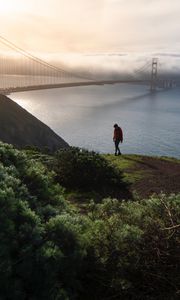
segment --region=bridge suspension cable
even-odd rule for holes
[[[47,67],[51,69],[60,73],[61,74],[63,73],[72,77],[76,78],[92,80],[92,77],[91,79],[86,77],[87,76],[83,76],[76,73],[70,72],[62,68],[57,67],[35,56],[23,49],[19,47],[5,38],[1,36],[0,37],[0,42],[10,48],[14,50],[18,53],[19,53],[33,61],[45,67]]]
[[[137,69],[135,69],[134,73],[134,77],[136,78],[143,75],[143,79],[145,79],[144,76],[145,72],[148,76],[147,80],[148,79],[150,79],[151,63],[151,62],[148,58],[148,60],[144,65]]]
[[[58,67],[38,57],[19,47],[4,37],[0,36],[0,43],[5,46],[14,51],[15,55],[15,59],[11,54],[9,57],[4,55],[3,52],[1,53],[0,66],[0,74],[1,78],[0,83],[0,91],[11,91],[27,89],[37,89],[42,88],[57,87],[64,85],[72,84],[77,85],[78,82],[82,85],[85,83],[93,84],[97,83],[99,84],[119,82],[129,82],[144,83],[149,84],[151,81],[151,88],[153,80],[154,87],[159,86],[169,86],[173,85],[172,79],[167,79],[167,76],[164,76],[165,79],[157,77],[157,72],[153,73],[153,78],[152,75],[152,61],[148,58],[144,64],[140,67],[132,71],[131,73],[126,71],[124,73],[124,77],[122,77],[122,73],[119,72],[119,79],[116,73],[113,80],[112,77],[108,80],[101,80],[80,74],[77,72],[73,72],[61,67]],[[156,66],[156,72],[157,70],[157,64]],[[158,65],[159,68],[159,62]],[[159,69],[158,72],[159,75]]]

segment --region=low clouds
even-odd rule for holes
[[[12,10],[6,14],[1,13],[0,18],[1,34],[15,43],[29,51],[40,53],[60,53],[64,52],[87,53],[109,53],[109,55],[120,53],[140,53],[148,52],[168,53],[180,51],[180,43],[179,39],[180,25],[179,19],[180,11],[180,0],[175,0],[171,1],[167,0],[90,0],[60,0],[25,0],[6,0],[6,4],[11,3],[22,9],[16,9],[12,14]],[[0,0],[0,3],[5,1]]]
[[[58,65],[64,69],[71,70],[76,73],[80,73],[95,79],[110,79],[129,78],[135,75],[136,79],[149,78],[151,77],[151,66],[153,57],[158,57],[158,74],[161,78],[171,76],[169,77],[174,78],[179,77],[180,71],[180,56],[176,53],[156,53],[152,52],[136,53],[109,53],[102,53],[104,54],[96,53],[90,53],[85,55],[79,54],[61,54],[60,56],[58,52],[56,55],[45,57],[53,64]]]

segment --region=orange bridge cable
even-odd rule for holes
[[[35,56],[21,48],[17,46],[5,38],[1,36],[0,37],[0,42],[5,45],[19,53],[20,53],[30,59],[42,65],[50,68],[57,71],[58,72],[64,73],[70,75],[68,76],[77,77],[83,79],[93,80],[84,76],[78,75],[63,69],[50,64],[43,60]]]

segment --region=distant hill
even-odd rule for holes
[[[12,144],[19,148],[27,146],[26,145],[39,147],[41,149],[47,146],[52,152],[60,148],[65,148],[70,146],[60,137],[52,130],[46,125],[24,109],[13,101],[4,95],[0,95],[0,140],[6,143]]]

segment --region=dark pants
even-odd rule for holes
[[[119,147],[120,140],[116,140],[114,141],[115,145],[115,154],[117,154],[117,151],[119,155],[121,153]]]

